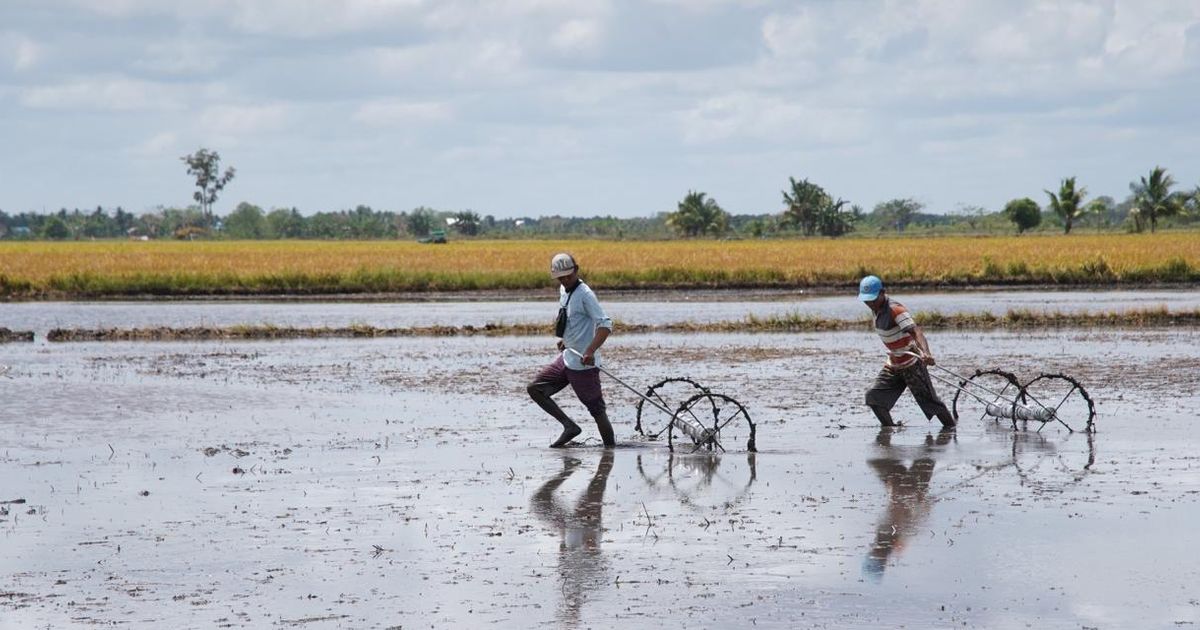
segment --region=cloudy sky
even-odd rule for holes
[[[1196,0],[997,1],[927,0],[797,1],[739,0],[0,0],[0,209],[11,212],[119,205],[136,212],[190,202],[191,183],[178,157],[203,146],[216,150],[239,171],[215,209],[222,214],[241,201],[313,212],[364,205],[401,211],[420,205],[506,217],[544,214],[642,216],[672,209],[690,188],[706,192],[733,213],[777,212],[789,176],[809,179],[868,209],[887,198],[915,197],[940,213],[973,204],[995,209],[1014,196],[1035,196],[1073,174],[1093,193],[1125,197],[1129,182],[1161,163],[1187,188],[1200,183],[1200,7]]]

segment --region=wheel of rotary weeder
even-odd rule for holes
[[[743,405],[729,396],[705,392],[691,397],[679,406],[667,427],[668,445],[673,450],[675,442],[681,435],[693,444],[692,453],[701,448],[724,451],[728,448],[735,448],[744,443],[747,451],[756,453],[756,427]],[[686,424],[695,427],[691,434],[683,429]]]
[[[1096,414],[1094,402],[1084,387],[1075,379],[1067,375],[1058,373],[1048,374],[1044,373],[1034,378],[1022,386],[1020,398],[1024,405],[1047,417],[1036,430],[1040,431],[1051,424],[1065,428],[1069,432],[1085,432],[1090,433],[1095,431],[1094,421]]]
[[[952,403],[952,412],[959,424],[966,418],[988,419],[986,408],[989,402],[1009,409],[1012,401],[1018,398],[1021,388],[1019,381],[1011,372],[995,369],[976,370],[974,374],[959,383],[961,389],[956,390]],[[975,395],[964,393],[963,388]],[[997,422],[1002,418],[991,417]]]
[[[645,397],[660,404],[667,409],[677,409],[680,403],[700,393],[708,393],[708,389],[690,379],[682,377],[672,377],[663,380],[649,387],[644,393]],[[646,403],[646,399],[639,399],[636,408],[636,418],[635,431],[653,440],[660,437],[669,424],[670,418],[660,410]],[[646,418],[642,417],[645,410]]]

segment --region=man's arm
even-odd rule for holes
[[[929,348],[927,340],[919,326],[913,325],[912,334],[917,343],[923,362],[928,365],[935,365],[936,362]]]
[[[611,333],[611,329],[604,327],[597,327],[595,336],[592,342],[583,354],[582,362],[586,365],[594,365],[595,360],[594,355],[595,351],[599,349],[607,339]]]
[[[611,333],[612,321],[606,314],[593,294],[589,293],[582,305],[585,311],[596,323],[595,335],[591,343],[583,354],[582,361],[585,365],[595,365],[594,354],[604,343]]]

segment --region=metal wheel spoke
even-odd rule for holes
[[[1093,421],[1095,417],[1095,405],[1085,389],[1080,383],[1070,376],[1060,373],[1048,374],[1044,373],[1033,379],[1023,387],[1024,393],[1041,407],[1049,412],[1050,416],[1047,423],[1052,419],[1063,427],[1069,432],[1074,433],[1082,416],[1086,426],[1078,430],[1089,432],[1093,431]],[[1029,392],[1033,385],[1043,382],[1049,384],[1058,381],[1066,381],[1070,386],[1059,402],[1052,407],[1043,403],[1034,395]],[[1063,418],[1061,411],[1067,403],[1077,396],[1081,400],[1068,407],[1071,423]],[[1050,385],[1050,392],[1057,388]],[[1042,394],[1053,396],[1053,392]]]
[[[738,416],[742,416],[746,415],[744,409],[738,409],[724,422],[716,426],[716,433],[719,433],[726,426],[735,420]]]
[[[714,452],[729,452],[722,442],[722,432],[740,417],[744,417],[750,431],[747,448],[753,450],[754,426],[749,414],[739,402],[728,396],[705,391],[690,398],[680,405],[670,419],[668,436],[673,444],[675,432],[685,434],[692,440],[693,446],[689,451],[694,453],[705,447]],[[697,412],[698,405],[707,405],[712,415],[706,422],[697,417],[701,414],[708,418],[708,412]]]
[[[1067,400],[1070,396],[1078,387],[1073,384],[1072,387],[1062,399],[1059,404],[1055,406],[1054,411],[1056,412]]]
[[[654,384],[643,393],[635,391],[640,398],[638,403],[635,430],[651,439],[659,439],[669,426],[669,422],[674,416],[676,406],[669,401],[673,399],[689,399],[698,393],[707,392],[707,388],[686,377],[670,377],[662,380]],[[668,423],[656,430],[652,427],[660,424],[643,417],[648,411],[648,407],[652,407],[666,414]],[[606,372],[609,376],[630,387],[611,374]]]

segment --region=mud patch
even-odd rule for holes
[[[25,342],[30,342],[34,341],[34,333],[31,331],[15,331],[8,328],[0,327],[0,343]]]

